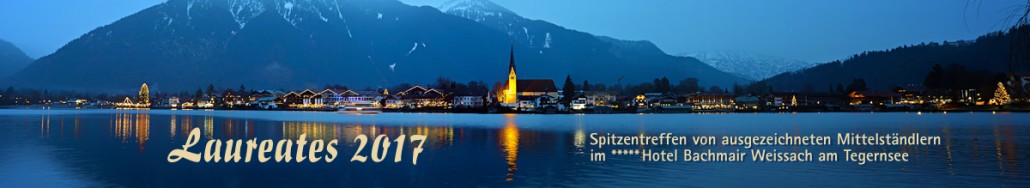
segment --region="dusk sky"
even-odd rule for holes
[[[887,49],[903,45],[934,41],[972,39],[983,34],[1007,28],[1012,22],[1005,20],[1024,4],[1026,0],[903,0],[824,1],[819,0],[752,1],[736,0],[704,1],[662,0],[640,1],[612,0],[493,0],[497,3],[527,18],[545,20],[571,29],[623,39],[652,41],[669,54],[717,50],[749,51],[814,62],[824,62],[843,58],[862,51]],[[159,3],[164,0],[100,0],[78,1],[56,0],[0,0],[0,39],[8,40],[22,48],[32,57],[37,58],[53,52],[68,42],[95,28]],[[401,0],[407,4],[438,6],[447,0]]]

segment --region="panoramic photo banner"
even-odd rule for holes
[[[0,187],[755,187],[1030,187],[1030,0],[805,1],[801,0],[655,1],[435,0],[105,0],[67,1],[7,0],[0,2],[0,159]]]

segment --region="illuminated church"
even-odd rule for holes
[[[517,79],[514,52],[512,47],[510,55],[508,78],[501,90],[497,95],[502,106],[509,107],[525,107],[528,105],[539,106],[539,99],[542,97],[556,98],[558,93],[553,80],[547,79]]]

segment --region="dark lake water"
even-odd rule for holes
[[[0,109],[0,183],[5,187],[108,187],[187,187],[200,186],[237,187],[424,186],[438,187],[499,186],[625,186],[698,187],[725,186],[863,186],[1024,187],[1030,184],[1030,112],[969,113],[853,113],[663,114],[559,115],[449,114],[393,113],[375,115],[345,115],[328,112],[113,110],[30,110]],[[603,162],[590,162],[589,151],[597,148],[588,144],[589,133],[656,134],[665,132],[681,135],[770,135],[775,133],[833,135],[839,132],[920,134],[940,136],[943,144],[935,146],[855,146],[849,148],[868,151],[903,151],[911,154],[910,162],[876,162],[860,165],[850,162],[769,163],[765,162],[742,162],[736,163],[640,162],[640,157],[610,156]],[[192,128],[200,128],[203,140],[190,151],[198,151],[208,139],[295,139],[303,133],[310,139],[339,139],[339,158],[331,163],[220,163],[167,162],[168,152],[182,146]],[[402,162],[348,162],[358,144],[352,139],[359,134],[373,135],[384,134],[394,138],[400,135],[424,134],[428,136],[416,165],[411,165],[409,152]],[[668,146],[633,146],[626,149],[675,149]],[[790,146],[768,148],[795,151],[803,148]],[[835,147],[808,147],[812,150],[837,150]],[[728,149],[724,146],[712,146],[713,150]],[[677,146],[681,148],[704,148],[693,146]]]

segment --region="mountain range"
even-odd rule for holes
[[[594,83],[642,83],[664,76],[674,80],[692,77],[700,79],[703,85],[727,85],[745,83],[746,79],[720,71],[693,58],[667,55],[649,41],[626,41],[568,29],[545,21],[527,19],[486,0],[466,0],[450,2],[438,8],[410,6],[394,0],[169,0],[93,30],[70,42],[52,54],[43,57],[0,83],[22,87],[76,90],[133,90],[146,81],[153,90],[171,92],[190,91],[209,84],[233,88],[241,84],[251,88],[293,89],[316,88],[326,84],[343,84],[355,87],[388,87],[402,83],[425,84],[442,77],[463,81],[481,80],[491,82],[506,78],[509,47],[514,49],[520,78],[563,79],[567,74],[578,80],[587,79]]]
[[[756,81],[761,80],[783,73],[795,71],[811,67],[818,64],[814,63],[758,53],[745,51],[705,51],[694,53],[685,53],[679,54],[680,56],[691,57],[695,58],[713,67],[722,71],[734,74],[741,77]]]
[[[1022,58],[1026,60],[1030,53],[1011,51],[1012,44],[1018,37],[1013,33],[1018,33],[1022,36],[1030,36],[1030,27],[1025,26],[992,33],[981,36],[974,40],[945,42],[934,42],[903,46],[887,50],[863,52],[852,56],[842,61],[835,61],[798,71],[781,74],[762,81],[777,90],[790,90],[799,91],[808,86],[817,90],[836,84],[847,85],[857,78],[865,81],[868,88],[874,90],[888,90],[894,87],[915,84],[923,84],[929,73],[936,64],[945,67],[956,65],[971,70],[985,71],[995,73],[1022,72],[1014,69],[1022,66],[1010,67],[1012,58]],[[958,79],[970,79],[968,78],[954,78]]]
[[[11,75],[17,71],[22,69],[31,63],[33,59],[27,56],[22,50],[11,43],[4,40],[0,40],[0,79]]]

